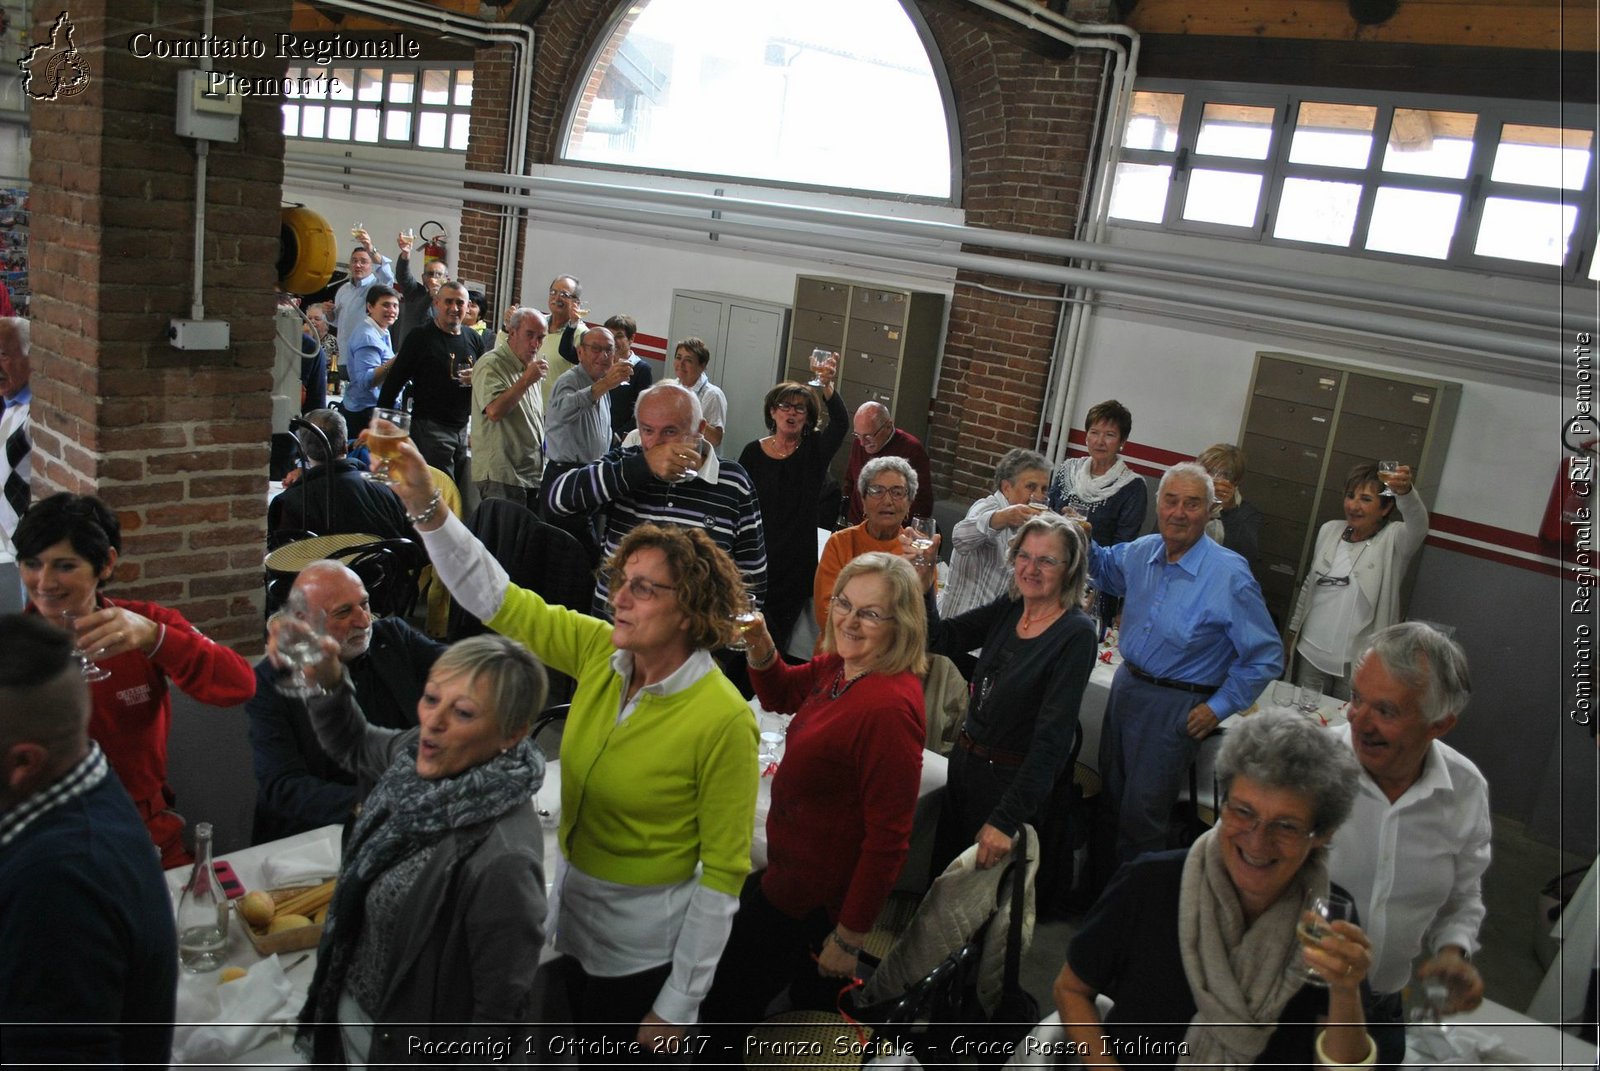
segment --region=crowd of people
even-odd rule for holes
[[[634,352],[634,318],[588,322],[575,276],[552,280],[546,310],[511,305],[496,330],[474,324],[487,305],[432,258],[415,277],[405,236],[392,263],[363,236],[326,318],[339,342],[344,397],[298,422],[305,472],[271,504],[269,527],[294,535],[360,532],[417,542],[458,607],[489,632],[447,645],[400,618],[375,618],[362,576],[333,560],[300,569],[285,613],[321,624],[322,660],[304,671],[312,696],[285,694],[276,616],[257,666],[201,635],[178,611],[109,591],[122,550],[120,519],[91,495],[28,497],[29,450],[10,452],[0,519],[0,587],[21,590],[0,626],[0,848],[0,934],[44,940],[25,914],[49,882],[123,974],[54,990],[67,969],[13,954],[0,970],[0,998],[14,1021],[97,1020],[110,1026],[80,1038],[42,1028],[4,1041],[6,1054],[136,1059],[171,1041],[115,1023],[171,1021],[172,927],[148,926],[161,869],[190,861],[166,764],[172,685],[205,704],[246,707],[257,782],[256,841],[346,824],[343,861],[298,1037],[316,1062],[405,1062],[388,1022],[427,1024],[439,1040],[468,1022],[570,1022],[598,1054],[659,1045],[714,1022],[737,1037],[774,1003],[830,1009],[908,860],[928,729],[929,661],[948,656],[969,682],[933,836],[932,877],[959,858],[982,870],[1010,862],[1020,833],[1062,820],[1083,700],[1105,631],[1116,627],[1122,659],[1109,689],[1096,764],[1105,785],[1095,835],[1107,864],[1083,881],[1107,883],[1071,941],[1053,996],[1071,1037],[1139,1039],[1158,1061],[1338,1066],[1399,1060],[1403,990],[1416,976],[1441,978],[1453,1011],[1483,998],[1474,966],[1490,840],[1487,786],[1470,762],[1443,742],[1472,692],[1463,650],[1441,629],[1404,619],[1402,580],[1428,525],[1409,467],[1357,466],[1345,483],[1344,516],[1323,526],[1290,620],[1273,621],[1252,570],[1266,517],[1243,499],[1244,452],[1222,443],[1167,469],[1153,495],[1124,458],[1133,415],[1114,399],[1088,410],[1083,453],[1054,467],[1035,450],[1010,450],[951,536],[946,583],[913,519],[933,515],[928,451],[874,400],[849,410],[834,354],[810,384],[781,381],[760,401],[768,434],[746,444],[724,442],[729,400],[707,377],[708,345],[683,338],[660,383]],[[590,612],[556,605],[525,585],[445,499],[466,491],[535,525],[552,525],[596,571]],[[529,731],[548,695],[547,668],[576,682],[560,741],[559,857],[547,860],[533,798],[546,769]],[[1216,826],[1175,843],[1173,811],[1203,740],[1221,732]],[[28,327],[0,319],[0,438],[27,439]],[[750,862],[760,769],[752,693],[764,710],[792,718],[772,783],[764,868]],[[1328,730],[1299,715],[1254,709],[1280,676],[1348,700],[1348,725]],[[353,450],[408,410],[411,432],[374,483]],[[1356,914],[1298,942],[1306,904],[1333,891],[1353,899]],[[847,437],[853,442],[838,486],[828,473]],[[105,903],[80,904],[97,866]],[[837,526],[818,552],[817,517]]]

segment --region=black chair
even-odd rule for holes
[[[300,459],[300,450],[298,441],[295,435],[289,432],[273,432],[270,441],[269,480],[274,481],[281,481],[287,473],[298,466]]]
[[[341,561],[359,576],[366,588],[374,615],[407,617],[415,610],[419,595],[419,574],[428,561],[421,547],[409,539],[391,539],[355,545],[335,552],[329,557]]]
[[[538,716],[529,734],[529,740],[536,744],[541,733],[552,725],[561,725],[565,720],[570,712],[570,703],[562,703],[549,706]],[[559,749],[559,737],[558,735],[557,752]]]
[[[570,534],[541,521],[523,505],[506,499],[485,499],[474,512],[467,526],[506,570],[512,583],[537,593],[548,603],[586,613],[591,609],[595,584],[584,549]],[[487,631],[485,626],[452,599],[447,634],[450,642]],[[563,674],[550,672],[550,698],[557,703],[571,699],[576,683]]]

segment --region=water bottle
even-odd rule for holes
[[[180,963],[184,970],[193,973],[214,971],[223,965],[228,941],[228,908],[213,869],[212,825],[200,822],[196,827],[196,859],[193,871],[181,894],[177,912]]]

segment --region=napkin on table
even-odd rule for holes
[[[339,868],[339,856],[337,843],[327,840],[320,840],[275,855],[263,863],[261,868],[263,881],[267,889],[321,882],[337,876]]]
[[[219,973],[183,974],[177,991],[177,1022],[194,1024],[191,1028],[180,1025],[174,1035],[173,1064],[229,1062],[274,1037],[284,1024],[294,1021],[305,1001],[305,990],[288,979],[277,954],[256,963],[242,979],[219,985]]]

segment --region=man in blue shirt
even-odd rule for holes
[[[1091,545],[1091,573],[1096,589],[1125,599],[1120,637],[1123,658],[1108,697],[1099,760],[1106,795],[1115,816],[1118,861],[1165,848],[1169,814],[1200,743],[1223,719],[1249,707],[1282,668],[1282,647],[1246,560],[1204,535],[1214,494],[1211,476],[1198,465],[1186,462],[1169,469],[1159,486],[1157,532],[1110,548]]]

